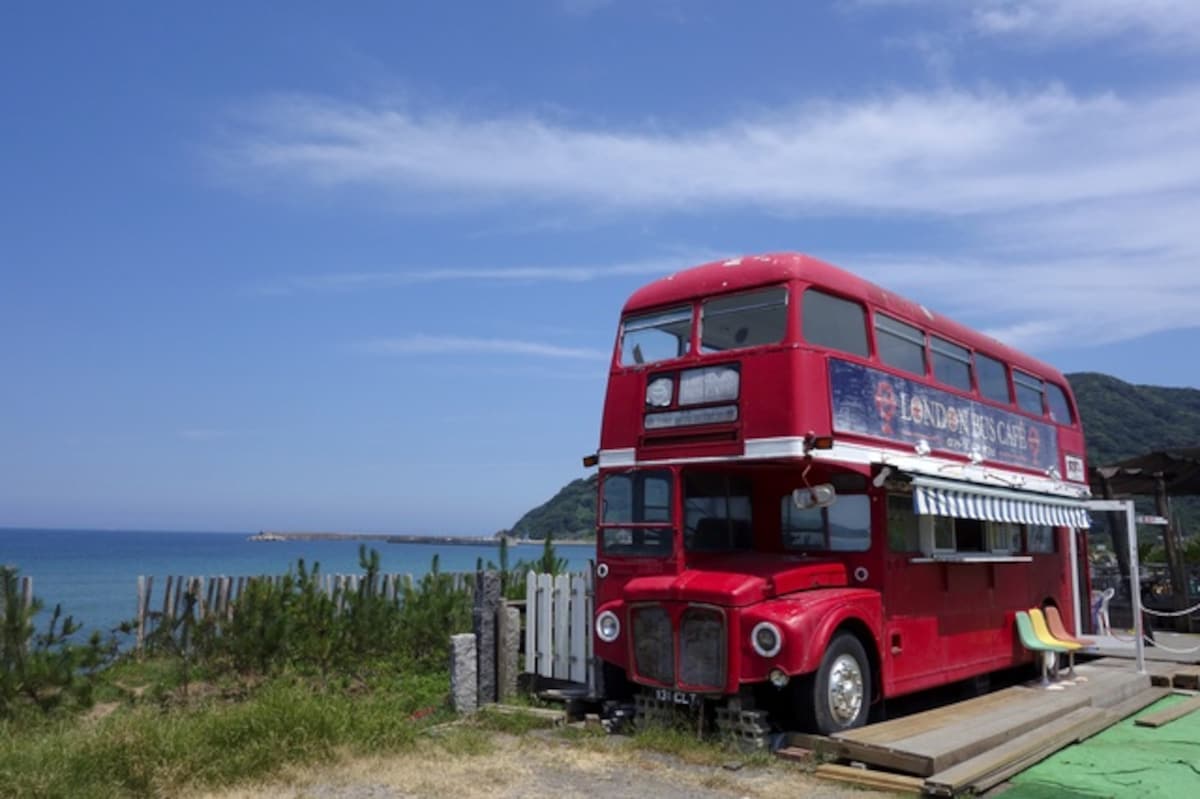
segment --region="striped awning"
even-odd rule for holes
[[[914,475],[912,481],[914,492],[914,510],[918,514],[967,518],[988,521],[1083,528],[1090,528],[1090,519],[1082,502],[1007,489],[973,485],[952,481]]]

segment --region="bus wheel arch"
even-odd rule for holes
[[[800,714],[807,727],[821,734],[829,734],[862,726],[868,720],[880,682],[879,660],[873,637],[865,624],[851,619],[839,625],[831,635],[825,647],[817,670],[801,680],[798,696],[801,705]]]

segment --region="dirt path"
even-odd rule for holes
[[[328,766],[290,771],[277,781],[204,795],[212,799],[243,799],[269,797],[293,799],[413,799],[453,797],[457,799],[502,799],[601,796],[616,799],[715,799],[793,796],[843,798],[885,795],[877,793],[868,794],[814,778],[800,768],[781,762],[742,765],[736,759],[724,764],[693,764],[676,757],[636,749],[631,743],[619,738],[581,738],[573,741],[556,734],[514,736],[501,733],[477,732],[426,741],[410,752],[374,758],[355,758]]]

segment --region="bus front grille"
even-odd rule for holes
[[[664,607],[651,605],[634,608],[632,612],[632,636],[636,674],[663,684],[672,685],[675,678],[673,637],[670,617]]]
[[[682,614],[679,644],[680,673],[679,678],[680,684],[688,688],[721,688],[725,682],[725,652],[726,646],[723,614],[714,608],[692,606]]]

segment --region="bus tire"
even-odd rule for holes
[[[863,726],[868,718],[872,693],[872,678],[869,660],[861,642],[852,633],[840,632],[833,638],[823,655],[820,666],[813,676],[808,699],[810,727],[820,734],[826,735]]]

